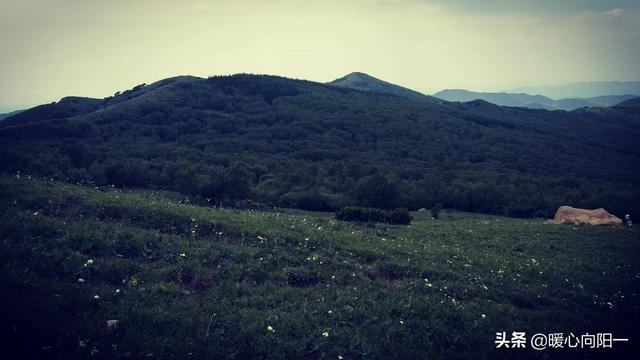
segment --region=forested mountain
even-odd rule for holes
[[[193,201],[235,201],[249,198],[254,202],[316,210],[332,210],[344,205],[362,205],[387,208],[404,207],[415,209],[440,203],[447,208],[519,216],[549,216],[562,204],[591,208],[604,207],[616,214],[640,214],[640,148],[636,145],[640,134],[640,104],[636,98],[610,108],[598,108],[564,112],[502,107],[482,101],[456,103],[355,90],[338,86],[272,76],[242,74],[207,78],[177,77],[134,88],[105,99],[65,98],[59,102],[27,110],[0,123],[0,170],[14,174],[19,172],[79,182],[107,185],[175,190],[191,196]]]
[[[583,107],[606,107],[614,105],[626,100],[640,96],[636,95],[608,95],[589,98],[567,98],[556,100],[540,95],[531,95],[523,93],[501,93],[477,92],[459,89],[447,89],[436,93],[434,96],[443,100],[450,101],[465,102],[475,100],[483,100],[500,106],[521,107],[525,107],[537,109],[558,110],[574,110]]]

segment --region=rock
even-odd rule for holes
[[[556,213],[553,220],[546,221],[547,224],[568,224],[579,225],[583,224],[594,225],[622,225],[622,220],[619,218],[609,213],[605,209],[601,208],[593,210],[575,208],[568,206],[561,206]]]
[[[108,320],[106,321],[107,329],[111,331],[116,330],[119,325],[120,320],[112,319],[114,320]]]

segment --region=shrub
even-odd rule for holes
[[[403,208],[400,208],[389,211],[389,223],[394,224],[408,224],[411,222],[412,218],[408,210]]]
[[[393,224],[409,224],[412,219],[407,209],[384,210],[375,208],[355,207],[344,207],[336,212],[336,219],[344,221],[375,222],[379,222]]]
[[[386,222],[386,212],[383,210],[374,208],[354,207],[344,207],[336,212],[336,217],[338,220],[349,221],[374,222]]]
[[[432,209],[431,210],[431,215],[434,219],[438,219],[440,211],[441,211],[442,207],[443,206],[439,203],[435,205],[434,205]]]

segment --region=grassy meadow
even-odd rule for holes
[[[596,227],[542,224],[544,219],[519,219],[446,211],[434,222],[427,213],[416,213],[410,226],[338,222],[332,214],[283,209],[271,210],[233,210],[194,205],[177,193],[96,188],[27,177],[5,176],[0,177],[0,332],[5,349],[21,358],[216,359],[276,358],[377,359],[614,358],[639,350],[640,231],[624,227]],[[614,343],[614,349],[549,349],[542,351],[495,348],[496,331],[536,333],[582,333],[612,332],[615,337],[631,338],[629,343]]]

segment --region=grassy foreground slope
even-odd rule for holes
[[[495,332],[563,333],[608,332],[633,339],[630,344],[616,343],[613,351],[637,350],[640,282],[639,233],[634,229],[543,225],[541,219],[525,220],[446,212],[437,223],[418,213],[410,226],[372,225],[338,222],[325,213],[215,209],[190,205],[171,194],[91,188],[32,178],[0,177],[0,314],[2,346],[25,357],[38,354],[42,358],[331,358],[540,358],[530,350],[495,349]],[[544,350],[567,358],[612,357],[611,350],[565,350]],[[108,331],[106,321],[119,320],[117,328]]]

